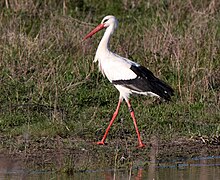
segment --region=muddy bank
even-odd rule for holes
[[[146,147],[141,149],[136,147],[136,139],[131,139],[127,140],[123,139],[117,139],[109,141],[106,145],[103,146],[97,145],[93,142],[86,141],[82,139],[77,139],[73,137],[63,138],[59,136],[53,138],[49,138],[43,137],[39,139],[28,139],[24,140],[23,137],[18,137],[14,139],[7,140],[5,137],[1,137],[1,157],[13,158],[13,162],[9,161],[8,166],[13,166],[13,163],[22,162],[22,166],[34,169],[62,171],[63,172],[72,173],[76,171],[80,171],[111,168],[123,168],[147,166],[150,163],[154,163],[158,165],[161,163],[172,161],[179,161],[198,156],[216,156],[220,155],[220,138],[218,137],[210,139],[202,137],[198,137],[189,139],[181,138],[177,138],[170,141],[161,140],[155,137],[150,138],[148,142],[146,142]]]

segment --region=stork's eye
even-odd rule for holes
[[[102,22],[104,23],[108,21],[108,19],[106,19]]]

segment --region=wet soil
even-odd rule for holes
[[[0,137],[1,142],[0,157],[5,157],[12,158],[17,163],[18,161],[30,169],[53,170],[71,173],[79,171],[93,170],[111,168],[128,168],[132,165],[134,167],[139,167],[148,165],[150,163],[158,164],[171,161],[176,161],[176,162],[185,160],[189,158],[201,156],[220,156],[220,137],[217,137],[210,139],[203,137],[196,137],[188,139],[184,138],[175,138],[169,141],[159,139],[156,137],[151,137],[144,148],[137,148],[135,143],[137,139],[131,139],[127,140],[123,139],[112,139],[105,145],[97,145],[93,142],[85,141],[87,140],[71,137],[65,138],[57,136],[53,138],[44,137],[37,139],[25,139],[22,137],[17,137],[13,139],[8,139],[5,137]]]

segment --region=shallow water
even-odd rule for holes
[[[165,180],[178,179],[184,179],[194,180],[198,179],[205,180],[215,180],[220,179],[220,156],[210,157],[201,157],[195,158],[182,162],[175,161],[168,163],[164,163],[159,165],[149,164],[149,166],[132,168],[128,170],[102,170],[81,172],[75,173],[71,176],[67,176],[66,174],[59,174],[52,172],[38,171],[34,171],[28,170],[23,168],[23,164],[21,164],[19,160],[4,158],[0,158],[0,179],[33,179],[31,180],[40,179],[72,179],[76,180],[87,179],[107,179],[105,180],[117,179],[121,180],[126,179],[133,179],[137,180],[148,179],[156,179],[154,180],[161,179]]]

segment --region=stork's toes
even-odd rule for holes
[[[142,143],[138,145],[138,148],[142,148],[146,146],[146,145]]]
[[[101,141],[100,141],[95,144],[99,145],[104,145],[105,143]]]

